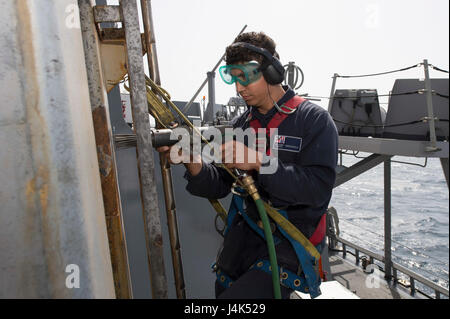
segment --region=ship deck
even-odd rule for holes
[[[339,282],[342,285],[348,290],[352,292],[362,299],[410,299],[414,298],[407,293],[403,287],[390,283],[384,279],[382,272],[378,273],[367,273],[359,266],[355,265],[354,261],[342,258],[342,256],[332,255],[329,259],[332,280]]]
[[[364,271],[361,266],[355,264],[351,257],[344,258],[338,254],[332,253],[329,257],[329,265],[324,265],[324,269],[327,273],[327,282],[323,282],[321,286],[322,294],[318,299],[415,299],[419,296],[411,296],[406,289],[399,285],[395,285],[391,282],[385,280],[381,271],[369,273]],[[297,293],[297,296],[293,296],[294,298],[309,299],[309,295]]]

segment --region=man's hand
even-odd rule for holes
[[[259,171],[261,164],[263,154],[252,149],[239,142],[233,141],[222,144],[220,149],[222,156],[222,163],[228,168],[236,168],[247,171],[254,170]],[[200,172],[202,168],[202,161],[199,154],[194,158],[191,154],[190,156],[183,154],[183,149],[178,147],[173,150],[173,146],[164,146],[156,149],[166,158],[170,164],[178,164],[183,163],[191,175],[194,176]],[[176,151],[177,148],[179,149],[177,154]]]
[[[189,156],[184,154],[182,148],[178,148],[178,153],[175,153],[176,149],[171,150],[175,145],[170,147],[168,146],[163,146],[156,149],[161,155],[165,157],[170,164],[175,165],[182,163],[184,164],[186,168],[192,176],[196,175],[201,171],[202,165],[201,156],[195,156],[195,161],[192,155]]]
[[[222,162],[226,167],[231,168],[236,168],[247,171],[254,170],[259,171],[261,164],[263,154],[253,149],[249,148],[243,144],[239,142],[233,141],[229,141],[221,146]]]

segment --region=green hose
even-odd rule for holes
[[[276,254],[274,242],[269,221],[264,205],[264,203],[260,197],[259,199],[255,199],[255,203],[259,213],[263,226],[265,236],[267,244],[269,255],[269,260],[271,265],[272,271],[272,278],[274,294],[275,299],[281,299],[281,291],[279,277],[279,273]]]

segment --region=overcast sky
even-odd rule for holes
[[[449,0],[443,0],[301,0],[219,0],[153,0],[152,5],[156,42],[162,86],[170,92],[173,100],[190,100],[205,78],[207,72],[211,70],[223,54],[225,47],[231,43],[244,25],[248,25],[246,31],[263,31],[275,40],[283,64],[293,61],[302,68],[306,79],[298,93],[329,96],[333,74],[350,75],[382,72],[417,64],[427,58],[430,64],[449,70]],[[337,88],[367,89],[377,89],[379,94],[389,93],[396,78],[423,78],[423,68],[416,68],[409,71],[376,77],[357,79],[338,79]],[[235,96],[235,87],[224,84],[216,73],[216,103],[226,103],[230,96]],[[431,70],[431,77],[449,77],[445,74]],[[327,100],[322,100],[319,105],[327,107]],[[206,87],[197,100],[208,93]]]

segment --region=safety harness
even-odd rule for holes
[[[281,284],[294,290],[310,294],[313,299],[321,294],[320,289],[321,277],[325,280],[321,267],[321,259],[313,256],[309,253],[301,243],[288,234],[277,222],[276,226],[282,235],[289,241],[293,248],[299,261],[299,271],[294,273],[279,266],[280,280]],[[224,233],[225,236],[233,225],[233,221],[237,214],[241,215],[248,225],[261,237],[265,240],[265,236],[261,226],[250,217],[245,211],[244,206],[244,202],[246,195],[244,190],[238,187],[234,187],[230,208],[227,215],[227,226]],[[324,214],[321,218],[315,231],[309,240],[320,253],[321,250],[321,244],[326,232],[326,218]],[[287,118],[288,114],[277,112],[270,121],[266,128],[266,137],[269,142],[270,140],[271,129],[276,128]],[[226,274],[214,263],[212,267],[216,274],[218,281],[223,287],[227,288],[232,285],[233,280]],[[259,269],[267,273],[272,274],[269,260],[257,260],[249,269]],[[302,104],[305,100],[299,96],[295,96],[283,105],[290,109],[295,109]],[[258,119],[251,119],[251,112],[249,115],[250,125],[256,132],[258,128],[261,128],[261,124]],[[277,212],[287,219],[288,219],[287,211],[278,209]],[[279,244],[282,240],[274,235],[274,241],[275,245]],[[266,154],[270,156],[270,147],[266,147]]]

